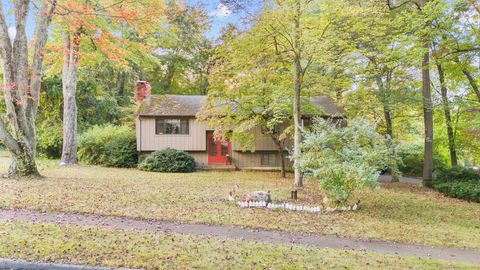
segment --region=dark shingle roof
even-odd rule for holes
[[[144,100],[140,105],[138,111],[138,115],[143,116],[195,116],[200,109],[204,104],[206,96],[169,95],[152,95],[151,97]],[[311,99],[312,105],[321,107],[321,111],[326,115],[333,116],[342,116],[346,114],[343,108],[335,104],[332,99],[326,96],[318,96]]]
[[[145,99],[140,105],[138,112],[139,115],[148,116],[195,116],[196,114],[204,104],[204,100],[207,96],[198,96],[176,95],[153,95],[149,98]]]
[[[337,105],[334,102],[330,97],[326,96],[317,96],[312,98],[311,97],[311,101],[312,105],[316,106],[321,107],[324,114],[330,116],[342,116],[346,114],[344,108]]]

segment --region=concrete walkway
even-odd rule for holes
[[[76,225],[102,227],[126,230],[139,230],[149,232],[175,233],[188,235],[205,236],[212,236],[227,239],[232,239],[258,242],[262,243],[303,245],[320,248],[329,248],[383,254],[448,260],[469,263],[480,264],[480,250],[429,246],[397,243],[396,242],[376,241],[340,237],[328,235],[318,235],[303,233],[295,233],[257,229],[252,229],[230,226],[213,225],[153,220],[146,220],[130,218],[83,214],[56,212],[45,212],[15,209],[0,209],[0,223],[8,221]]]
[[[47,263],[31,262],[23,260],[19,260],[1,259],[0,257],[0,269],[19,270],[98,270],[121,269],[127,269],[125,268],[114,268],[94,267],[75,265],[63,264]]]

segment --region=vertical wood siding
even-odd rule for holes
[[[187,151],[206,151],[206,133],[207,129],[205,125],[196,122],[194,118],[189,119],[189,135],[179,134],[165,134],[159,135],[155,134],[155,118],[151,117],[139,117],[137,120],[137,149],[140,151],[154,151],[164,149],[169,147],[170,148]]]

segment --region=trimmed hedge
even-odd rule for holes
[[[137,167],[141,170],[159,172],[194,172],[196,165],[193,157],[186,152],[179,150],[168,148],[158,151],[156,151],[148,155]]]
[[[137,162],[132,160],[137,154],[136,146],[134,147],[136,141],[134,132],[128,126],[122,126],[107,125],[103,126],[94,126],[82,134],[79,139],[78,150],[78,154],[79,160],[87,164],[102,165],[120,167],[134,167]],[[120,145],[124,143],[127,145]]]
[[[480,202],[480,174],[472,169],[467,168],[459,166],[448,169],[442,169],[435,172],[433,188],[451,197],[467,200],[469,201]]]

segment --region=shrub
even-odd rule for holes
[[[56,158],[60,158],[62,151],[63,138],[62,131],[62,127],[61,122],[52,123],[45,120],[37,129],[37,152],[42,156],[52,159]]]
[[[434,183],[433,188],[443,193],[448,196],[452,197],[476,202],[480,202],[480,183],[475,181],[461,181],[457,182],[448,182]]]
[[[423,176],[423,165],[424,161],[423,144],[410,144],[408,145],[404,145],[399,148],[399,152],[398,154],[402,161],[399,164],[399,169],[403,174],[413,176]],[[434,157],[433,161],[434,165],[434,170],[443,169],[447,167],[445,161],[437,154],[439,153],[434,153]]]
[[[449,169],[443,168],[436,171],[435,170],[434,179],[435,182],[458,182],[471,181],[476,182],[480,184],[480,174],[473,169],[460,166],[455,166]]]
[[[118,167],[131,168],[137,166],[138,157],[138,153],[136,147],[136,137],[132,134],[129,136],[123,136],[115,137],[105,145],[105,165],[111,167]]]
[[[193,172],[196,166],[193,157],[186,152],[174,149],[168,148],[167,149],[156,151],[147,156],[138,166],[139,169],[147,171],[164,172]]]
[[[124,126],[104,125],[106,126],[94,126],[82,134],[79,139],[78,150],[78,154],[79,160],[88,164],[107,165],[107,162],[110,164],[120,164],[118,160],[114,161],[117,157],[109,157],[111,161],[107,161],[107,154],[106,152],[107,144],[109,144],[109,151],[108,155],[121,155],[129,159],[133,153],[128,154],[115,152],[115,148],[120,151],[118,146],[114,146],[113,140],[120,140],[129,141],[135,138],[134,132],[128,127]],[[133,147],[129,146],[121,150],[129,149],[133,151]]]
[[[387,143],[393,147],[392,142],[387,142],[384,137],[375,131],[376,127],[372,124],[365,120],[361,119],[352,120],[349,126],[345,127],[338,126],[331,122],[320,119],[318,119],[312,129],[304,134],[304,141],[302,145],[303,153],[299,158],[300,168],[307,176],[318,181],[322,190],[327,197],[338,204],[345,204],[350,198],[353,192],[366,186],[375,188],[379,187],[378,183],[378,179],[380,172],[379,165],[387,165],[391,168],[396,168],[396,164],[385,164],[395,162],[398,159],[390,157],[392,152],[387,146]]]
[[[434,181],[433,188],[451,197],[458,198],[470,201],[480,202],[480,174],[472,169],[459,166],[456,166],[449,169],[445,169],[437,170],[434,175]]]

